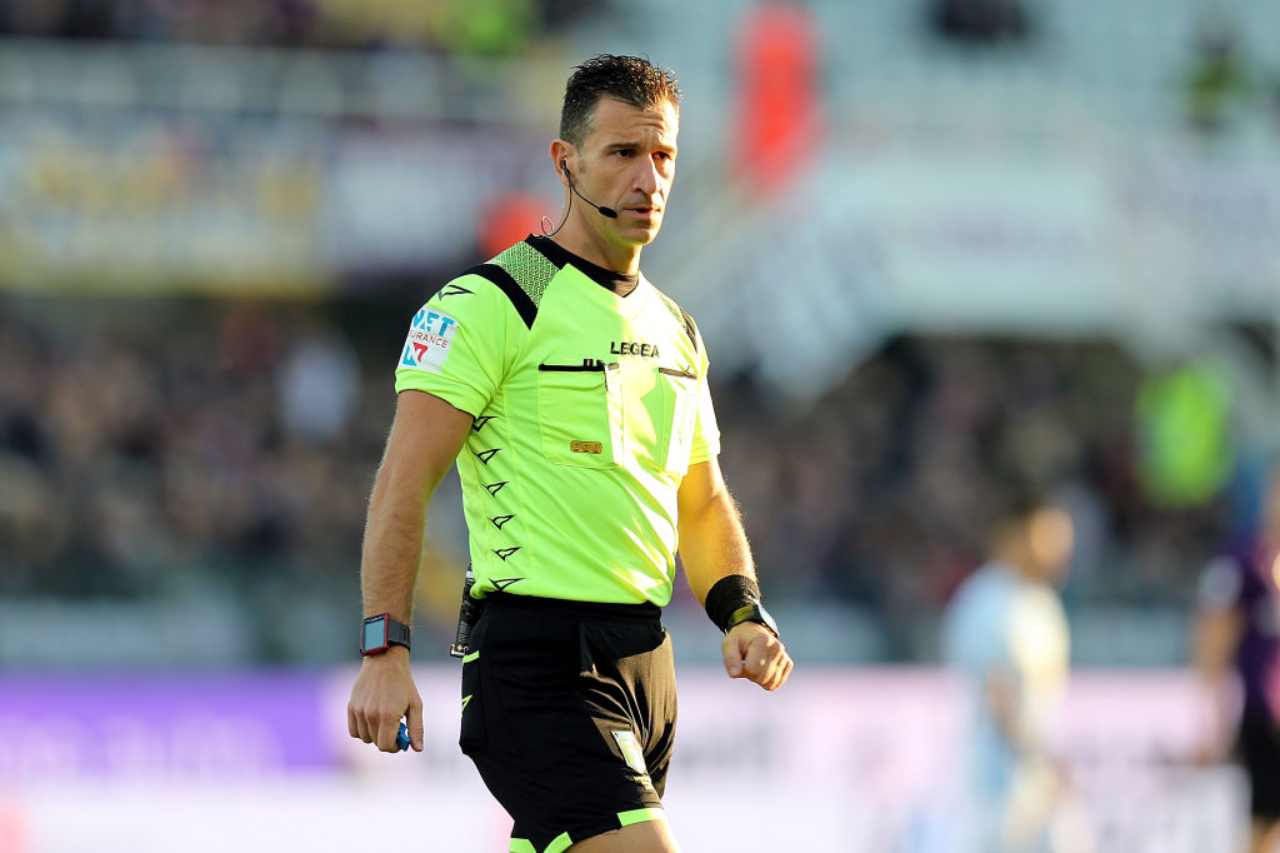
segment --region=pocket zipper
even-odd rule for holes
[[[584,359],[582,364],[576,365],[547,364],[540,363],[537,370],[545,372],[603,372],[616,369],[620,366],[618,362],[605,363],[599,360]]]
[[[697,379],[697,375],[687,370],[683,370],[672,368],[659,367],[658,370],[661,374],[689,379]]]

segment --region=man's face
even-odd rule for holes
[[[1027,522],[1027,535],[1030,554],[1036,575],[1047,583],[1057,583],[1063,578],[1069,566],[1074,549],[1074,527],[1070,515],[1063,509],[1056,507],[1045,507],[1033,513]]]
[[[595,204],[612,208],[619,213],[616,220],[589,213],[588,219],[598,233],[611,243],[628,246],[642,246],[651,242],[658,233],[674,178],[679,114],[668,100],[652,108],[642,109],[612,98],[601,98],[595,106],[587,135],[578,151],[577,168],[570,167],[577,189]]]

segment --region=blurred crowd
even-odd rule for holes
[[[169,302],[110,303],[105,312],[59,301],[35,321],[0,310],[0,541],[0,596],[155,597],[194,595],[214,584],[250,601],[260,588],[304,588],[312,595],[349,596],[356,578],[366,499],[394,406],[391,378],[394,357],[382,333],[398,340],[402,312],[382,302],[364,318],[341,306]],[[748,375],[713,376],[727,479],[741,505],[766,588],[774,599],[842,601],[862,605],[883,620],[887,630],[941,610],[956,585],[983,559],[988,526],[1006,488],[1029,479],[1053,489],[1077,520],[1077,557],[1067,599],[1184,603],[1221,535],[1217,503],[1176,510],[1158,510],[1145,495],[1137,472],[1134,413],[1143,373],[1122,351],[1103,344],[902,338],[890,344],[802,415],[771,405]],[[450,607],[464,556],[456,547],[443,586]]]
[[[176,306],[143,308],[144,331],[106,330],[73,315],[85,309],[61,302],[51,323],[0,322],[0,538],[8,544],[0,558],[0,594],[73,596],[182,596],[209,580],[248,584],[267,579],[321,583],[328,572],[353,572],[358,553],[364,504],[392,404],[385,385],[363,377],[357,355],[345,338],[303,310],[270,312],[249,305],[215,309],[216,319]]]
[[[1186,605],[1201,567],[1223,537],[1221,500],[1173,508],[1162,507],[1144,489],[1135,407],[1145,380],[1141,368],[1113,345],[1057,342],[902,338],[891,343],[799,419],[768,410],[744,381],[720,390],[717,398],[726,437],[722,463],[743,511],[757,560],[776,583],[813,600],[833,598],[862,605],[879,620],[895,656],[911,656],[916,644],[906,633],[941,611],[958,584],[988,555],[989,530],[1014,491],[1029,485],[1053,496],[1075,518],[1076,554],[1066,594],[1069,602]]]
[[[39,38],[110,39],[314,48],[369,49],[391,46],[411,46],[431,51],[483,55],[518,55],[538,37],[599,5],[581,0],[434,0],[428,4],[409,0],[12,0],[0,5],[0,34]]]

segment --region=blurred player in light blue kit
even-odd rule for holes
[[[1063,783],[1045,744],[1047,725],[1065,688],[1069,664],[1069,629],[1055,586],[1065,573],[1073,550],[1073,527],[1069,515],[1036,492],[1018,490],[992,529],[990,559],[960,586],[946,614],[943,640],[945,660],[964,677],[967,698],[963,786],[966,796],[966,842],[960,849],[993,853],[1052,850],[1047,831]]]

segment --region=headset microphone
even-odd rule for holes
[[[568,171],[566,161],[562,160],[561,165],[562,169],[567,177],[570,190],[580,199],[591,207],[595,209],[604,217],[614,219],[618,218],[617,211],[609,207],[597,205],[586,198],[577,190],[571,173]]]

